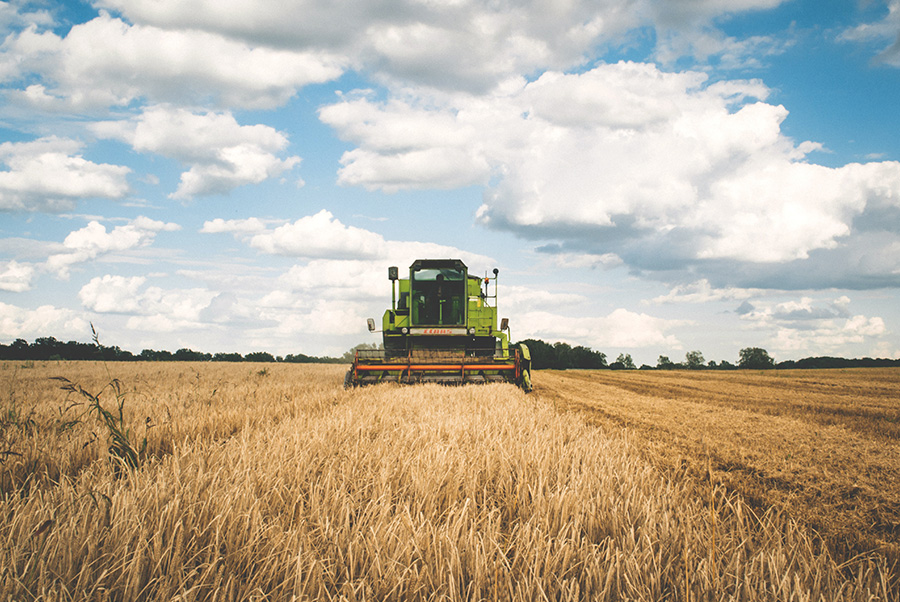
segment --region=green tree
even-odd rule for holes
[[[676,368],[676,364],[673,363],[668,357],[669,356],[659,355],[657,362],[657,368],[664,370],[670,370]]]
[[[561,369],[574,368],[572,348],[569,344],[562,342],[557,342],[552,345],[556,356],[557,367]]]
[[[173,354],[166,350],[159,351],[151,349],[144,349],[140,354],[139,358],[145,361],[169,361],[173,360]]]
[[[176,361],[208,361],[213,358],[210,354],[202,352],[195,351],[188,348],[180,348],[173,355],[173,359]]]
[[[619,354],[615,363],[609,367],[614,367],[621,369],[633,370],[637,368],[636,367],[630,354]]]
[[[584,346],[572,346],[563,342],[557,342],[552,344],[536,339],[526,339],[519,342],[526,344],[530,352],[533,369],[599,369],[607,367],[605,354]]]
[[[526,339],[520,342],[526,344],[530,352],[533,369],[552,369],[557,368],[556,355],[555,351],[552,345],[542,340],[534,339]]]
[[[685,358],[685,362],[688,369],[700,369],[704,367],[705,361],[703,355],[700,351],[696,350],[687,352]]]
[[[371,351],[383,349],[383,344],[373,343],[362,343],[353,347],[342,355],[341,358],[344,362],[353,362],[358,351]],[[293,357],[291,361],[297,361]]]
[[[740,350],[738,367],[745,369],[769,369],[774,368],[774,360],[765,349],[753,347],[751,348],[745,348]]]
[[[572,349],[572,359],[574,368],[585,369],[598,369],[606,367],[606,357],[604,353],[595,351],[585,346],[577,346]]]

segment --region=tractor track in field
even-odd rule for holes
[[[876,549],[893,561],[900,560],[900,444],[897,427],[900,414],[900,369],[848,371],[740,372],[537,371],[535,375],[535,396],[561,411],[578,413],[588,422],[637,440],[647,459],[672,478],[710,479],[741,495],[752,507],[782,511],[818,532],[839,559]]]

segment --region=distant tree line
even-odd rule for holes
[[[312,356],[297,353],[278,357],[263,351],[247,353],[207,353],[184,348],[174,351],[144,349],[138,355],[120,348],[101,345],[96,339],[93,343],[83,343],[75,341],[63,342],[51,337],[40,337],[30,344],[25,339],[17,339],[8,345],[0,343],[0,360],[93,360],[116,361],[271,362],[296,363],[351,363],[357,349],[376,349],[381,347],[375,344],[362,344],[354,347],[340,357]],[[672,362],[668,356],[660,355],[655,366],[641,365],[640,370],[724,370],[747,369],[810,369],[900,366],[900,359],[848,359],[836,357],[815,357],[777,362],[763,348],[749,347],[740,350],[737,365],[724,360],[720,362],[706,361],[701,351],[688,351],[683,362]],[[572,346],[563,342],[548,343],[537,338],[520,341],[528,346],[534,369],[597,369],[630,370],[637,369],[630,354],[619,354],[614,362],[608,363],[606,354],[584,346]]]
[[[597,369],[608,368],[605,354],[583,346],[573,347],[566,343],[558,342],[551,344],[535,339],[527,339],[520,342],[526,344],[529,350],[533,368],[538,369],[542,368],[559,369]]]
[[[766,350],[758,347],[748,347],[740,350],[737,365],[725,360],[718,363],[714,360],[706,361],[702,353],[697,350],[686,352],[684,361],[678,362],[671,361],[668,356],[660,355],[655,366],[644,364],[640,366],[640,370],[726,370],[749,369],[757,370],[774,369],[799,369],[873,367],[891,367],[900,366],[900,359],[875,359],[871,358],[851,359],[828,357],[815,357],[777,362],[769,354]],[[603,353],[581,346],[573,347],[565,343],[558,342],[551,344],[537,339],[528,339],[520,341],[528,346],[532,360],[532,366],[536,369],[603,369],[622,370],[637,369],[630,354],[619,354],[616,361],[607,364],[607,356]]]
[[[700,370],[705,369],[710,370],[758,369],[762,370],[776,368],[776,363],[766,350],[758,347],[740,349],[737,366],[725,360],[718,363],[713,360],[706,361],[701,351],[697,350],[686,352],[684,361],[679,363],[672,362],[667,356],[660,355],[657,361],[656,369],[663,370],[685,369],[692,370]],[[646,365],[641,368],[652,368]]]
[[[815,357],[805,358],[798,360],[786,360],[777,364],[777,368],[782,369],[819,369],[842,368],[871,367],[889,367],[900,366],[900,360],[895,359],[877,358],[871,358],[851,359],[836,357]]]
[[[0,344],[0,360],[94,360],[117,361],[176,361],[259,362],[312,363],[345,363],[345,358],[318,357],[301,354],[289,354],[285,356],[275,356],[267,352],[252,352],[245,355],[238,353],[206,353],[183,348],[173,352],[162,350],[145,349],[138,354],[122,349],[117,346],[109,347],[96,343],[83,343],[75,341],[63,342],[51,337],[40,337],[30,344],[25,339],[17,339],[9,345]]]

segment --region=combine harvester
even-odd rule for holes
[[[383,382],[460,384],[502,382],[514,383],[528,393],[532,390],[530,352],[525,344],[510,346],[508,320],[504,318],[498,328],[497,313],[497,269],[493,270],[494,278],[469,275],[466,265],[459,259],[419,259],[410,266],[408,278],[400,279],[398,267],[390,267],[387,274],[392,284],[392,303],[382,319],[383,349],[361,349],[357,351],[352,365],[345,378],[345,387],[359,386]],[[369,318],[368,331],[376,332],[375,321]],[[493,281],[493,295],[489,294],[489,285]]]

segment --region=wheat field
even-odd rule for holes
[[[782,507],[824,538],[835,555],[845,559],[876,549],[893,563],[900,561],[900,368],[875,369],[708,372],[676,371],[644,373],[599,371],[543,372],[539,395],[558,409],[576,411],[588,421],[610,430],[627,429],[647,459],[677,479],[678,473],[707,474],[711,468],[715,480],[758,508]]]
[[[647,438],[622,424],[598,424],[580,411],[568,411],[546,390],[530,396],[509,385],[458,387],[385,385],[344,391],[342,366],[277,364],[9,362],[0,364],[1,435],[0,440],[0,600],[890,600],[897,593],[886,557],[873,551],[845,559],[833,555],[815,532],[780,507],[746,503],[740,492],[717,479],[713,455],[705,456],[708,472],[672,472],[648,455]],[[137,459],[131,466],[122,446],[133,450]],[[113,418],[105,423],[92,400]]]

